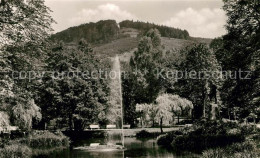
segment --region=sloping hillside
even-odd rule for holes
[[[198,38],[190,37],[190,39],[188,40],[181,39],[171,38],[162,37],[161,40],[162,38],[162,43],[165,47],[166,51],[167,50],[177,49],[178,50],[188,46],[192,44],[199,43],[204,43],[208,45],[211,43],[212,39]]]
[[[90,23],[84,24],[66,29],[66,30],[59,32],[51,36],[51,40],[55,41],[59,41],[61,40],[66,43],[69,43],[76,42],[83,38],[90,43],[105,43],[111,40],[118,38],[119,27],[115,20],[103,20],[96,23]]]
[[[178,49],[176,50],[178,50],[183,48],[196,42],[189,40],[178,39],[174,38],[169,38],[163,37],[161,38],[162,40],[162,44],[164,45],[166,50]]]
[[[103,57],[112,57],[116,55],[117,54],[121,54],[125,52],[131,51],[132,49],[137,48],[138,44],[138,39],[136,38],[126,37],[128,38],[123,38],[112,41],[109,43],[104,44],[99,46],[94,47],[93,49],[96,53],[98,56]]]
[[[71,47],[74,47],[79,40],[83,38],[92,45],[93,49],[97,56],[101,58],[106,58],[113,57],[117,54],[120,54],[121,60],[128,61],[133,54],[134,50],[137,49],[140,38],[144,32],[146,30],[150,28],[158,28],[162,36],[162,43],[164,46],[166,51],[169,50],[178,50],[183,48],[194,43],[198,43],[200,42],[208,44],[211,42],[211,39],[197,38],[193,37],[189,37],[188,32],[184,30],[161,26],[149,23],[128,21],[124,21],[120,23],[120,29],[117,23],[113,20],[106,20],[95,23],[89,23],[76,26],[52,35],[51,39],[55,41],[59,41],[61,40]],[[175,36],[178,38],[170,38]]]

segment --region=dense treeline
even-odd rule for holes
[[[21,129],[30,131],[32,129],[47,124],[52,120],[59,123],[60,127],[68,127],[80,130],[85,128],[88,124],[100,121],[105,121],[105,113],[107,105],[107,98],[109,91],[107,80],[103,79],[97,80],[93,79],[89,74],[81,74],[84,73],[90,73],[94,71],[109,69],[110,66],[106,59],[97,58],[89,44],[83,40],[79,40],[74,46],[68,46],[61,42],[50,42],[49,39],[51,30],[51,25],[54,21],[49,14],[50,9],[44,5],[44,1],[30,1],[1,1],[0,5],[1,15],[0,31],[1,35],[0,42],[0,70],[5,75],[0,75],[0,127],[17,126]],[[116,34],[118,28],[115,21],[111,21],[101,22],[94,26],[100,34],[96,39],[104,39],[108,40],[112,35]],[[92,29],[88,31],[95,33]],[[20,72],[23,73],[22,78]],[[84,33],[77,33],[84,35]]]
[[[96,23],[91,22],[86,24],[82,24],[82,25],[69,28],[63,31],[57,33],[51,36],[51,38],[52,40],[61,41],[61,40],[66,43],[75,42],[77,42],[83,38],[90,43],[101,43],[109,41],[113,39],[117,38],[118,34],[119,28],[115,20],[102,20]]]
[[[228,33],[222,37],[214,39],[210,45],[215,54],[218,61],[221,65],[223,71],[233,71],[233,79],[229,78],[224,81],[221,90],[221,96],[223,103],[222,109],[224,117],[237,120],[239,119],[248,118],[248,117],[252,119],[259,118],[260,114],[259,101],[260,103],[259,90],[260,81],[259,80],[260,76],[259,72],[260,64],[259,65],[260,47],[259,41],[260,33],[260,24],[259,20],[260,14],[260,4],[256,1],[246,1],[242,0],[238,1],[227,1],[225,0],[223,9],[226,11],[228,18],[226,28]]]
[[[198,73],[207,71],[219,73],[220,67],[213,52],[204,44],[194,44],[181,50],[165,52],[161,42],[161,35],[157,29],[151,29],[139,40],[138,50],[134,52],[134,54],[129,63],[129,67],[125,66],[129,73],[129,77],[123,80],[123,94],[125,109],[125,122],[132,124],[138,118],[147,118],[147,120],[143,119],[142,122],[150,121],[155,126],[155,116],[163,120],[156,121],[157,124],[165,122],[174,121],[173,116],[177,117],[181,116],[190,117],[197,119],[204,118],[209,120],[212,119],[216,119],[217,115],[216,107],[221,104],[217,91],[217,89],[220,85],[220,80],[211,76],[207,78],[199,78],[199,75],[192,78],[185,76],[185,72],[189,74],[193,72]],[[185,108],[188,107],[188,111],[193,110],[192,114],[185,113]],[[140,111],[135,111],[139,104],[143,105]],[[187,104],[182,101],[187,99],[192,102],[192,104],[188,103]],[[166,97],[165,93],[170,94],[177,97]],[[145,116],[148,110],[152,116],[147,117]],[[163,100],[161,104],[159,100]]]
[[[228,18],[226,28],[228,32],[223,37],[213,40],[209,47],[204,44],[198,44],[189,46],[179,51],[172,51],[164,52],[161,46],[159,31],[151,29],[143,36],[139,42],[138,49],[134,54],[130,62],[130,75],[129,79],[123,81],[125,93],[124,99],[127,109],[135,109],[136,104],[150,104],[156,102],[157,97],[162,93],[176,94],[191,101],[194,105],[193,114],[193,119],[202,119],[212,120],[224,118],[239,121],[251,120],[255,122],[259,119],[260,110],[259,105],[259,25],[259,4],[254,2],[242,1],[224,1],[224,11],[226,11]],[[125,21],[120,24],[120,26],[130,27],[131,24],[135,27],[142,28],[141,22]],[[127,114],[126,121],[132,122],[139,117],[136,113],[126,110]],[[173,74],[169,77],[165,76],[169,72],[181,72],[178,74]],[[183,72],[189,75],[183,76]],[[157,72],[162,72],[159,76]]]
[[[21,129],[30,130],[33,123],[37,123],[42,117],[39,105],[35,104],[34,92],[34,84],[39,81],[29,81],[26,77],[22,79],[12,75],[12,72],[17,72],[24,71],[24,72],[41,70],[42,61],[46,54],[46,52],[49,46],[47,39],[51,30],[51,25],[54,21],[50,15],[49,16],[50,9],[44,5],[44,1],[10,1],[2,0],[0,3],[0,14],[1,12],[0,21],[0,71],[5,73],[0,75],[0,125],[5,127],[6,126],[13,125],[17,126]]]
[[[250,117],[255,119],[259,114],[259,11],[259,5],[249,2],[225,2],[224,10],[228,13],[227,34],[222,38],[214,40],[211,44],[210,49],[205,45],[201,44],[188,47],[180,51],[172,51],[166,52],[161,42],[161,36],[180,38],[187,38],[189,32],[142,22],[124,21],[120,23],[120,27],[131,27],[144,31],[144,35],[140,40],[137,50],[126,67],[130,77],[123,79],[123,94],[125,109],[125,122],[134,125],[137,117],[136,104],[154,104],[160,95],[167,93],[191,100],[194,106],[192,117],[198,119],[202,117],[207,119],[226,118],[240,120]],[[71,28],[52,36],[52,39],[61,40],[65,42],[78,42],[72,47],[62,44],[53,45],[47,41],[53,20],[49,14],[49,9],[45,7],[43,1],[30,1],[30,8],[22,1],[18,3],[11,1],[1,5],[3,18],[0,26],[2,35],[0,48],[0,70],[4,72],[21,71],[55,71],[59,73],[66,71],[88,71],[109,68],[108,63],[104,62],[106,59],[97,58],[90,45],[81,38],[91,43],[106,41],[117,37],[119,28],[115,20],[109,20],[86,24]],[[87,80],[83,78],[54,80],[45,76],[42,80],[19,80],[8,74],[0,77],[1,90],[0,95],[0,115],[5,125],[16,125],[23,129],[31,129],[32,124],[37,124],[43,117],[43,122],[49,122],[53,119],[58,119],[73,128],[84,129],[89,123],[107,122],[104,112],[109,105],[107,98],[109,95],[108,80]],[[167,71],[187,71],[192,72],[213,71],[219,73],[223,70],[237,72],[241,70],[251,72],[250,79],[245,80],[241,78],[221,80],[212,77],[205,80],[183,79],[169,78],[155,74],[155,70],[165,70],[162,75]],[[39,16],[32,16],[26,12],[34,12],[39,9]],[[19,9],[15,10],[11,19],[10,15],[11,7]],[[23,13],[29,18],[23,18]],[[8,31],[12,34],[3,34]],[[17,23],[25,27],[20,27]],[[210,113],[214,110],[214,115]],[[154,27],[158,29],[149,29]]]
[[[162,37],[166,37],[182,39],[187,39],[189,38],[189,34],[187,30],[183,30],[176,28],[169,27],[161,25],[152,24],[152,23],[136,21],[136,22],[128,20],[126,20],[119,23],[120,27],[133,28],[137,29],[143,32],[144,34],[151,29],[155,28],[158,29]]]
[[[83,40],[80,41],[75,47],[68,47],[61,43],[55,46],[50,52],[47,59],[45,61],[46,65],[45,70],[53,73],[47,74],[42,78],[42,82],[37,85],[37,96],[36,102],[42,109],[42,114],[43,116],[42,123],[50,123],[51,120],[55,120],[57,128],[70,127],[70,129],[83,130],[90,124],[94,123],[106,122],[106,112],[108,105],[108,101],[107,97],[109,92],[108,83],[104,75],[98,78],[95,78],[90,74],[98,72],[99,69],[104,70],[109,67],[109,63],[104,61],[102,62],[95,56],[93,51],[89,44]]]

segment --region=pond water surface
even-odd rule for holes
[[[142,139],[142,140],[132,137],[126,137],[125,140],[125,147],[128,149],[124,151],[110,151],[108,152],[88,151],[69,149],[63,150],[58,152],[53,152],[47,156],[38,156],[34,158],[130,158],[134,157],[141,158],[187,158],[198,157],[193,154],[177,154],[165,148],[157,146],[156,139]],[[74,143],[74,147],[88,145],[90,145],[90,143],[99,143],[103,144],[107,142],[107,141],[111,142],[111,138],[110,136],[110,140],[106,139],[96,138],[98,139],[87,139],[79,141]],[[113,143],[116,143],[121,140],[113,138]]]

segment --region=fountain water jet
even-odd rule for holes
[[[111,88],[110,104],[112,105],[110,108],[108,116],[111,123],[117,123],[117,127],[120,127],[119,124],[121,124],[121,138],[122,145],[116,145],[115,141],[114,136],[113,134],[108,134],[108,140],[106,144],[107,145],[99,145],[99,143],[93,143],[89,146],[84,146],[75,148],[73,149],[84,150],[100,152],[105,151],[105,152],[109,151],[122,150],[127,150],[124,146],[124,138],[123,119],[123,105],[122,92],[122,88],[121,73],[120,60],[118,55],[116,55],[116,56],[113,60],[113,64],[112,71],[115,76],[110,76],[111,78],[110,88]],[[117,118],[120,118],[121,123],[118,123]]]
[[[117,128],[118,126],[119,128],[121,123],[121,132],[122,134],[121,139],[123,147],[124,145],[124,140],[123,121],[123,107],[122,90],[121,71],[120,60],[118,55],[117,54],[115,58],[113,58],[113,64],[112,71],[115,76],[110,76],[111,78],[110,89],[111,87],[110,105],[111,103],[112,107],[110,107],[110,116],[108,116],[110,121],[117,124]],[[119,119],[120,117],[120,123],[115,119]]]

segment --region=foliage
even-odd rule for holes
[[[256,144],[252,142],[246,141],[247,142],[239,143],[235,143],[229,146],[225,147],[225,149],[222,148],[210,149],[203,151],[203,158],[210,158],[214,157],[225,158],[246,158],[244,157],[256,158],[260,156],[258,152],[257,154],[256,148]]]
[[[150,120],[151,121],[153,122],[153,127],[155,122],[156,121],[160,123],[160,127],[162,127],[163,123],[163,121],[171,121],[173,118],[173,116],[178,116],[186,114],[187,116],[190,114],[190,110],[192,110],[193,106],[191,102],[184,98],[182,98],[176,95],[168,94],[162,94],[157,97],[155,104],[145,104],[147,103],[141,104],[136,104],[136,111],[139,115],[141,118],[142,124],[148,124]]]
[[[212,121],[201,121],[196,123],[192,126],[181,130],[183,134],[183,135],[179,136],[175,139],[173,140],[172,145],[175,149],[180,150],[189,150],[199,152],[201,151],[209,148],[222,147],[238,142],[242,142],[246,139],[245,138],[247,135],[238,124],[234,122],[230,122]],[[236,131],[233,130],[236,129]],[[196,143],[199,142],[201,143]]]
[[[259,98],[259,76],[259,45],[260,29],[259,18],[260,14],[259,7],[260,3],[256,1],[234,0],[224,0],[224,6],[223,8],[228,18],[226,28],[228,33],[222,37],[222,42],[220,39],[218,46],[216,40],[215,40],[213,45],[215,45],[214,52],[216,56],[224,71],[233,71],[233,79],[226,79],[221,90],[222,91],[221,95],[224,105],[222,109],[223,113],[222,115],[230,119],[234,119],[238,118],[242,119],[247,117],[251,113],[259,114],[258,102]],[[239,71],[246,71],[251,72],[249,75],[246,73],[239,74]]]
[[[157,106],[156,114],[155,117],[158,122],[160,122],[161,133],[163,133],[162,127],[163,123],[163,120],[170,121],[171,121],[173,117],[172,118],[173,114],[171,112],[171,103],[172,103],[169,97],[168,98],[168,94],[163,94],[159,96],[158,96],[156,100]]]
[[[44,0],[38,0],[36,1],[32,0],[12,0],[14,1],[1,0],[0,7],[1,18],[0,19],[0,31],[1,43],[0,47],[7,45],[16,45],[14,46],[23,45],[24,43],[39,44],[43,40],[50,35],[48,33],[52,30],[50,26],[54,21],[49,14],[50,9],[44,5]]]
[[[191,116],[192,109],[194,108],[192,102],[188,100],[185,98],[181,98],[180,96],[176,95],[168,95],[168,96],[171,101],[170,105],[171,109],[171,112],[176,116],[178,116],[178,123],[179,121],[179,116]]]
[[[136,133],[136,137],[139,138],[149,138],[154,136],[154,134],[149,132],[145,130],[143,130],[141,131]]]
[[[139,117],[140,117],[142,125],[142,127],[149,125],[149,122],[152,121],[154,126],[154,124],[156,113],[156,105],[152,104],[148,104],[144,103],[145,104],[136,104],[136,108],[135,110]]]
[[[145,36],[140,39],[138,46],[138,50],[134,52],[134,56],[131,57],[129,67],[125,66],[125,68],[128,72],[128,76],[123,78],[122,82],[124,103],[124,107],[129,107],[132,111],[128,110],[128,108],[125,108],[128,115],[125,115],[125,120],[130,123],[133,124],[137,117],[135,110],[136,104],[148,103],[149,104],[154,102],[159,92],[162,88],[161,83],[162,85],[161,79],[157,77],[154,71],[159,67],[160,59],[162,52],[162,48],[159,31],[155,29],[151,29]]]
[[[35,122],[36,121],[40,121],[42,118],[42,114],[40,113],[40,109],[34,102],[34,100],[29,100],[25,105],[29,106],[27,107],[25,109],[21,103],[21,102],[14,106],[12,110],[13,110],[14,120],[13,120],[16,125],[22,128],[23,127],[25,129],[30,129],[32,128],[33,118]]]
[[[229,122],[225,123],[221,121],[205,121],[201,120],[203,121],[198,121],[193,124],[193,126],[186,128],[185,127],[182,131],[187,134],[192,133],[197,134],[195,133],[202,135],[223,135],[228,134],[230,130],[235,129],[239,129],[239,127],[237,123],[233,122]]]
[[[163,134],[157,137],[157,144],[163,146],[170,147],[173,140],[178,136],[184,134],[180,131],[175,131],[171,132],[168,133],[164,134]]]
[[[216,102],[216,90],[221,84],[220,78],[213,75],[215,73],[219,75],[220,67],[214,55],[205,44],[195,44],[184,49],[180,51],[180,52],[184,58],[179,65],[176,65],[178,71],[183,72],[190,74],[194,74],[196,75],[182,76],[177,76],[181,78],[172,86],[173,91],[180,95],[180,96],[189,99],[193,103],[194,107],[194,112],[193,114],[195,118],[204,117],[211,118],[205,114],[210,114],[210,106],[209,102],[212,101]],[[173,69],[175,66],[173,63]]]
[[[136,22],[128,20],[126,20],[119,23],[120,27],[133,28],[140,30],[145,34],[147,32],[151,29],[155,29],[154,28],[158,29],[163,37],[177,38],[182,39],[188,39],[189,37],[189,33],[185,30],[178,29],[165,26],[156,25],[151,23],[148,23],[137,21]]]
[[[133,82],[135,82],[130,84],[136,84],[137,89],[134,90],[136,103],[152,103],[156,98],[159,92],[162,88],[163,83],[161,79],[156,76],[155,70],[159,69],[161,61],[160,61],[162,53],[162,48],[159,31],[155,29],[150,29],[144,37],[143,36],[139,42],[138,49],[138,50],[134,52],[134,56],[130,59],[130,65],[131,69],[130,74],[131,72],[130,77],[133,77]]]
[[[245,124],[244,125],[240,125],[239,129],[240,129],[242,134],[244,135],[248,135],[253,134],[258,131],[255,130],[255,125]]]
[[[244,141],[244,137],[240,135],[201,135],[193,134],[189,134],[187,135],[179,136],[174,139],[172,143],[173,148],[174,148],[177,150],[185,150],[199,152],[205,149],[219,147],[223,147],[229,145],[233,143],[240,142]]]
[[[13,79],[18,76],[11,76],[11,72],[25,71],[29,71],[40,67],[36,63],[40,64],[42,62],[39,62],[42,58],[47,45],[46,38],[48,37],[51,30],[51,25],[54,21],[49,14],[50,13],[50,9],[44,5],[44,1],[40,0],[39,1],[29,0],[28,1],[22,0],[12,0],[14,1],[1,0],[0,7],[1,18],[0,19],[0,53],[1,57],[0,62],[0,70],[7,74],[1,75],[0,81],[1,89],[0,97],[1,103],[0,110],[5,112],[9,115],[11,124],[17,125],[22,129],[26,129],[30,130],[34,121],[38,121],[41,119],[40,108],[34,103],[33,94],[33,83],[28,83],[28,79]]]
[[[31,156],[35,154],[35,151],[39,152],[44,150],[45,149],[62,148],[66,148],[69,146],[70,140],[65,136],[61,133],[55,133],[55,134],[48,131],[34,131],[34,132],[29,135],[29,136],[25,138],[17,139],[10,141],[4,144],[4,145],[0,150],[0,158],[18,158],[16,157],[28,158],[33,157]]]
[[[32,148],[33,149],[47,149],[59,147],[68,147],[70,142],[69,138],[65,136],[60,132],[60,133],[55,134],[48,131],[43,131],[38,133],[36,132],[32,134],[27,138],[22,139],[20,142],[20,143],[25,144]]]
[[[155,119],[159,122],[160,120],[161,132],[162,130],[162,121],[165,120],[171,121],[172,120],[174,115],[180,116],[182,114],[186,111],[186,112],[192,110],[193,108],[193,104],[188,100],[184,98],[182,98],[177,95],[166,94],[162,94],[157,97],[156,102],[157,103]]]
[[[189,151],[200,152],[206,149],[220,147],[225,147],[234,143],[239,142],[244,142],[246,135],[238,124],[234,122],[228,122],[226,123],[218,121],[199,121],[194,124],[190,127],[186,127],[181,129],[178,131],[176,131],[162,135],[157,138],[157,143],[160,145],[173,147],[174,149],[178,151],[182,151],[184,150]]]
[[[26,158],[31,158],[32,154],[32,152],[30,148],[28,146],[20,144],[9,144],[11,145],[7,145],[3,148],[0,148],[0,158],[15,158],[19,157]]]
[[[52,72],[56,72],[53,74],[46,74],[42,83],[39,84],[38,89],[38,95],[40,96],[37,101],[39,105],[41,105],[44,121],[48,122],[53,119],[58,118],[62,118],[66,122],[70,129],[74,128],[77,130],[84,130],[87,125],[100,121],[104,119],[107,106],[107,101],[108,91],[107,82],[103,72],[102,76],[91,76],[92,72],[96,72],[100,69],[105,70],[106,63],[101,64],[98,58],[95,57],[89,44],[83,40],[75,47],[68,47],[60,45],[53,49],[46,61],[48,65],[46,69]]]
[[[118,26],[115,20],[102,20],[96,23],[90,23],[84,24],[77,26],[69,28],[68,29],[55,34],[51,36],[51,39],[55,41],[63,41],[66,43],[74,42],[76,43],[80,41],[81,39],[85,39],[87,41],[91,43],[102,43],[110,41],[113,39],[117,38],[117,37],[119,30]]]
[[[0,110],[0,127],[9,126],[10,122],[9,117],[5,112],[1,112]]]
[[[136,122],[135,124],[138,115],[136,111],[135,89],[137,88],[137,85],[134,84],[135,80],[135,79],[132,75],[127,78],[123,77],[122,80],[122,88],[123,94],[122,94],[123,99],[124,113],[124,122],[131,125],[131,127],[135,127],[136,126]]]

